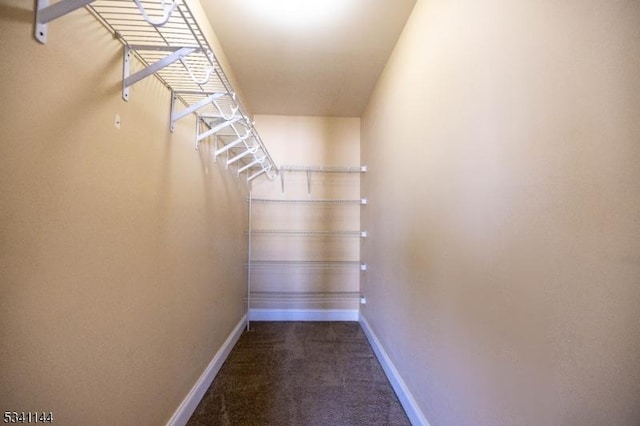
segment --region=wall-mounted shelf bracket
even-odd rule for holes
[[[307,182],[307,188],[308,190],[307,192],[310,196],[311,192],[311,170],[307,170],[306,172]]]
[[[259,147],[257,146],[253,147],[251,147],[246,150],[232,158],[231,158],[226,161],[226,165],[227,167],[232,164],[248,155],[257,153]]]
[[[198,102],[183,109],[178,110],[176,105],[177,103],[178,97],[182,93],[174,91],[172,93],[171,113],[171,117],[170,130],[173,132],[175,128],[175,122],[202,108],[211,103],[215,100],[223,97],[227,95],[226,93],[215,93],[205,94],[206,96],[204,99]]]
[[[252,136],[252,132],[250,128],[246,134],[240,137],[218,149],[214,152],[214,158],[216,158],[220,155],[239,145],[244,142],[250,137]]]
[[[34,36],[40,43],[45,44],[47,40],[47,24],[52,21],[90,3],[95,0],[61,0],[49,6],[49,0],[36,0],[36,7]]]
[[[240,121],[243,117],[234,117],[233,119],[226,121],[212,127],[208,130],[204,132],[197,135],[197,141],[199,142],[204,139],[230,126],[235,123]]]
[[[124,47],[123,76],[123,99],[128,102],[129,96],[129,90],[130,86],[168,66],[175,62],[180,60],[184,57],[199,50],[198,48],[190,47],[151,46],[125,46]],[[165,57],[137,72],[131,75],[130,70],[132,50],[156,50],[171,51],[172,53]]]
[[[282,195],[286,194],[285,193],[285,188],[284,179],[285,171],[283,170],[280,171],[281,189]]]
[[[262,168],[261,170],[248,177],[248,182],[250,182],[254,179],[258,177],[264,173],[267,173],[271,171],[272,166],[271,165],[266,168]]]
[[[257,158],[252,162],[238,169],[237,174],[239,175],[246,170],[256,165],[261,164],[266,160],[266,157],[259,157],[261,158]]]

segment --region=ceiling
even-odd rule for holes
[[[370,95],[405,24],[416,0],[200,0],[228,59],[244,95],[243,101],[255,114],[330,116],[359,117],[366,106]]]

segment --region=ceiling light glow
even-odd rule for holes
[[[241,1],[254,12],[261,19],[272,22],[274,26],[290,28],[307,28],[310,26],[327,24],[333,20],[340,19],[350,7],[349,6],[352,2],[344,0],[245,0]]]

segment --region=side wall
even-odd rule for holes
[[[362,162],[370,168],[363,178],[363,192],[371,199],[361,218],[371,235],[363,244],[363,258],[371,267],[362,286],[368,301],[363,313],[432,425],[560,424],[565,425],[635,425],[640,423],[640,148],[640,3],[632,1],[471,1],[419,0],[362,118]]]
[[[194,119],[185,119],[172,135],[168,130],[170,92],[152,77],[133,86],[129,103],[121,99],[122,47],[84,8],[50,24],[49,42],[42,46],[32,38],[33,2],[13,0],[0,3],[0,69],[2,98],[0,108],[0,411],[52,411],[56,424],[163,424],[169,419],[245,312],[246,276],[246,186],[211,161],[209,147],[193,148]],[[114,127],[116,113],[121,117],[121,129]]]

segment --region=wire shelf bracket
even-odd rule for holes
[[[226,93],[215,93],[207,94],[206,98],[194,104],[180,110],[177,109],[177,105],[178,97],[182,92],[178,92],[172,91],[171,118],[170,129],[172,133],[175,129],[175,123],[179,120],[191,114],[213,102],[215,100],[223,97],[227,95]]]
[[[208,130],[202,133],[197,135],[197,141],[199,142],[208,137],[219,132],[224,129],[230,126],[234,123],[239,121],[241,117],[237,117],[230,120],[221,123],[212,127]]]
[[[34,31],[35,38],[42,44],[46,44],[47,40],[48,27],[47,24],[52,21],[65,15],[90,3],[95,0],[62,0],[49,6],[49,0],[36,0],[36,9]]]
[[[122,96],[125,101],[129,101],[129,88],[134,84],[149,76],[153,75],[162,69],[180,60],[186,56],[198,50],[192,47],[182,47],[178,48],[174,47],[158,46],[140,46],[136,48],[125,45],[124,49],[123,70],[123,94]],[[131,54],[132,49],[138,50],[173,51],[169,55],[148,66],[132,75],[130,74]]]
[[[366,198],[358,199],[273,199],[257,198],[253,198],[253,202],[257,203],[272,204],[297,204],[320,205],[342,204],[357,205],[367,205],[368,202]]]

